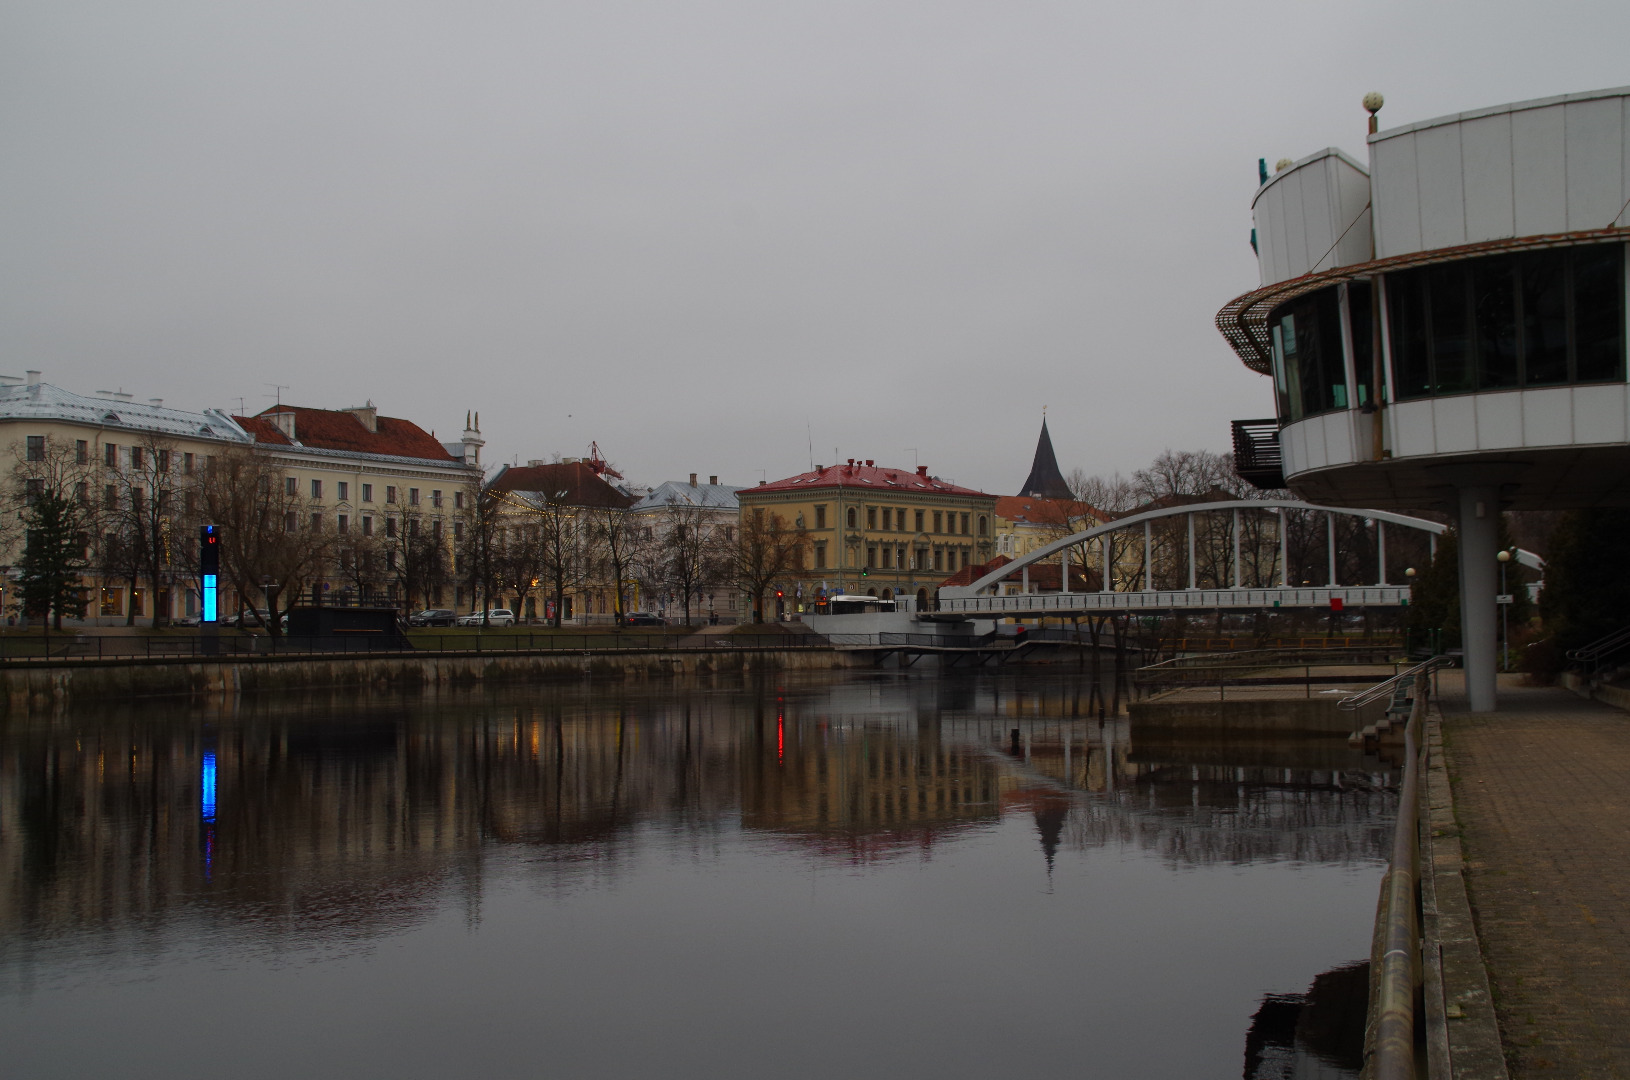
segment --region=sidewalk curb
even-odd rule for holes
[[[1423,975],[1430,1080],[1509,1080],[1486,969],[1465,884],[1461,835],[1444,755],[1441,714],[1434,703],[1426,718],[1427,770],[1422,792],[1421,882]]]

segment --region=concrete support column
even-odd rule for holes
[[[1106,533],[1101,536],[1103,564],[1103,571],[1101,591],[1106,593],[1112,591],[1112,575],[1111,577],[1113,554],[1112,533]]]
[[[1187,525],[1187,552],[1188,574],[1188,589],[1193,590],[1197,587],[1196,564],[1196,539],[1194,519],[1194,513],[1187,513],[1185,517]]]
[[[1498,489],[1492,485],[1468,485],[1457,488],[1458,513],[1460,606],[1466,689],[1469,709],[1474,712],[1492,712],[1496,707],[1496,612],[1498,528]]]
[[[1144,590],[1149,591],[1153,590],[1152,571],[1152,536],[1151,525],[1150,521],[1144,521]]]

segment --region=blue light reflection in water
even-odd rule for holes
[[[214,824],[216,816],[216,754],[212,751],[206,751],[203,756],[201,775],[201,815],[204,822]]]

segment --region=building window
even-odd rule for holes
[[[454,520],[453,525],[453,537],[456,543],[463,541],[463,522]]]
[[[978,519],[978,535],[983,537],[988,535],[988,518],[984,515],[980,515]]]
[[[140,487],[131,487],[130,492],[131,509],[134,513],[139,514],[143,512],[143,506],[144,490]]]
[[[323,520],[323,514],[319,512],[311,514],[310,520],[312,532],[317,533],[322,532]]]
[[[935,511],[933,514],[933,531],[937,534],[943,531],[942,527],[943,523],[942,518],[943,516],[941,511]]]
[[[432,521],[432,536],[433,540],[439,543],[442,537],[442,520],[438,518]]]
[[[385,532],[387,537],[397,537],[396,518],[388,516],[385,520]]]
[[[88,486],[88,482],[80,481],[75,484],[75,499],[81,505],[88,506],[90,502]]]
[[[88,464],[89,456],[87,440],[76,440],[75,459],[76,464],[83,465]]]
[[[408,538],[418,537],[420,520],[416,517],[412,517],[406,520]]]
[[[914,531],[920,533],[924,531],[924,520],[925,512],[922,510],[916,510],[914,513]]]
[[[409,504],[415,506],[420,505],[420,490],[417,488],[409,488]]]
[[[877,564],[877,548],[874,546],[868,546],[866,550],[866,568],[875,568]]]
[[[826,529],[826,506],[820,505],[814,508],[815,523],[814,526],[817,529]]]
[[[336,483],[337,491],[337,501],[344,502],[349,500],[349,482],[340,481]]]
[[[373,518],[370,516],[363,516],[361,520],[362,535],[367,536],[373,536]]]
[[[104,445],[104,451],[105,467],[112,469],[117,469],[119,465],[119,457],[118,448],[116,444],[109,443]]]
[[[298,516],[293,510],[285,513],[285,520],[284,525],[286,533],[292,534],[298,531]]]
[[[825,543],[817,543],[814,548],[815,554],[815,569],[821,569],[826,568],[827,549]]]
[[[454,493],[454,509],[464,509],[464,494],[461,490]]]
[[[725,540],[728,542],[734,542],[735,538],[733,526],[728,525],[724,527]]]
[[[431,497],[431,505],[435,508],[441,508],[443,504],[442,490],[432,490]]]
[[[26,460],[31,462],[44,460],[45,454],[45,436],[26,436]]]
[[[1614,243],[1478,258],[1387,275],[1386,286],[1392,364],[1396,397],[1403,399],[1492,390],[1622,381],[1625,377],[1623,247]]]
[[[966,536],[969,532],[970,514],[966,512],[960,514],[960,533]]]
[[[867,530],[876,531],[877,521],[877,511],[875,507],[867,507]]]
[[[943,550],[939,548],[935,548],[933,554],[933,566],[936,571],[943,570]]]
[[[183,453],[183,471],[184,475],[193,475],[195,470],[195,454],[188,452]]]
[[[847,510],[846,519],[846,524],[849,529],[856,529],[858,518],[856,509],[852,507]]]
[[[361,483],[362,502],[369,503],[373,502],[373,485],[369,483]]]
[[[312,500],[320,501],[323,496],[323,481],[319,479],[312,479],[310,482],[310,496]]]
[[[171,452],[167,449],[160,449],[156,451],[157,465],[157,472],[161,474],[168,474],[171,467]]]
[[[123,594],[122,589],[102,588],[100,598],[99,613],[104,616],[113,616],[123,614]]]
[[[289,496],[296,496],[298,492],[298,485],[297,478],[291,476],[285,478],[285,493]]]
[[[341,514],[337,516],[337,529],[338,533],[345,534],[349,532],[349,515]]]
[[[144,457],[143,448],[139,446],[132,446],[130,449],[130,463],[133,470],[142,468],[144,464]]]
[[[118,500],[117,485],[109,484],[104,486],[104,497],[103,502],[104,508],[109,510],[116,509],[118,505]]]
[[[397,501],[397,487],[387,485],[385,495],[385,502],[388,504],[395,504]]]

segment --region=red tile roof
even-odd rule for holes
[[[560,492],[559,501],[571,506],[620,508],[632,505],[636,500],[608,483],[587,463],[575,462],[522,467],[504,466],[488,485],[492,489],[504,491],[543,492],[553,496]]]
[[[1097,522],[1108,519],[1088,503],[1076,501],[1020,496],[1001,496],[996,503],[996,512],[1000,517],[1017,522],[1050,525],[1061,525],[1080,522],[1089,517]]]
[[[848,464],[824,467],[792,477],[743,489],[739,495],[746,497],[760,493],[849,488],[906,495],[942,494],[990,498],[996,497],[977,490],[958,486],[928,475],[926,465],[915,471],[875,466],[871,461],[852,461]]]
[[[292,406],[274,406],[253,417],[234,417],[258,442],[285,445],[291,444],[270,417],[278,413],[293,413],[295,439],[299,445],[315,448],[413,458],[442,462],[456,461],[430,433],[408,420],[381,416],[376,417],[376,431],[369,431],[360,418],[348,411],[316,409]]]

